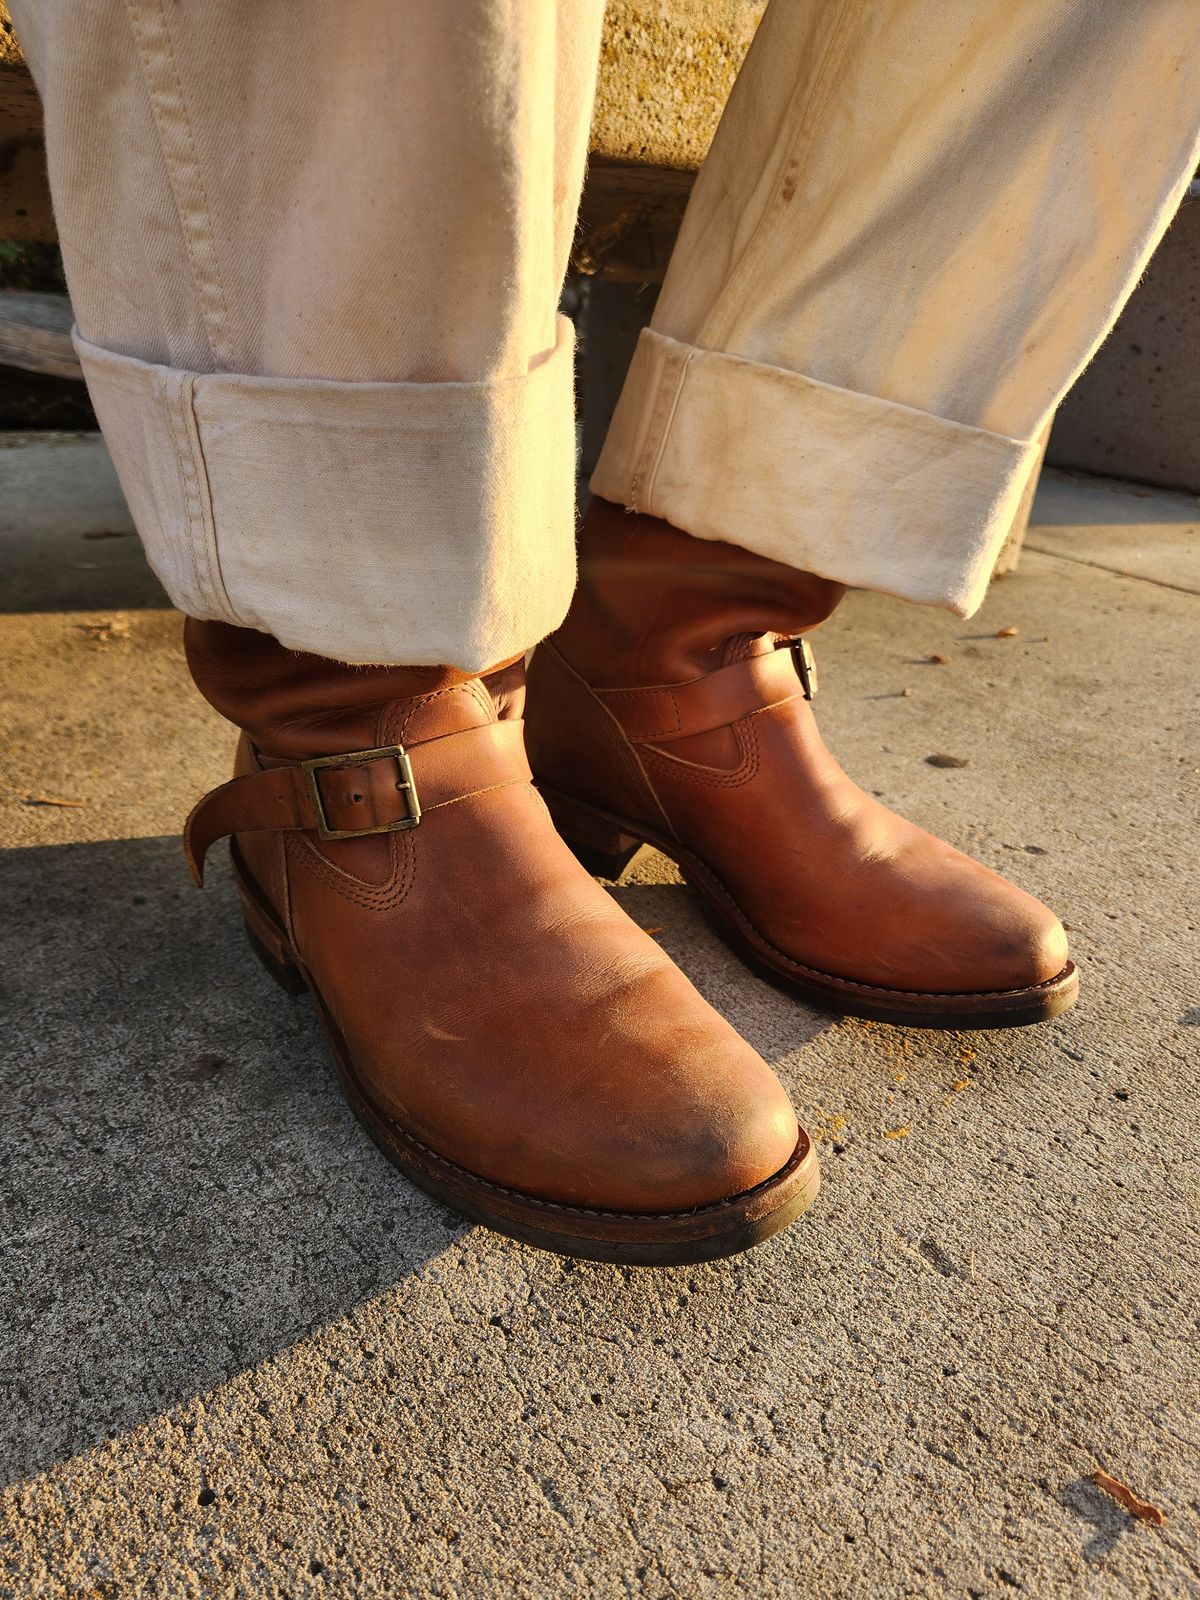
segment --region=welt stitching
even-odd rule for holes
[[[852,992],[859,991],[899,995],[937,1002],[960,999],[1000,997],[1030,993],[1053,986],[1061,979],[1062,973],[1022,989],[994,990],[947,993],[891,988],[839,977],[796,961],[774,944],[750,919],[724,885],[713,875],[711,881],[748,930],[785,965],[840,989]]]
[[[476,1184],[497,1193],[512,1197],[540,1209],[579,1216],[639,1221],[679,1220],[721,1213],[792,1176],[811,1152],[813,1142],[803,1128],[796,1149],[786,1165],[759,1185],[723,1200],[681,1211],[660,1213],[624,1212],[572,1206],[547,1200],[485,1179],[434,1151],[417,1139],[381,1108],[372,1105],[371,1110],[400,1138],[440,1165],[466,1177]]]

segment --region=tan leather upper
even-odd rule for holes
[[[771,1070],[705,1002],[663,952],[587,874],[557,837],[519,755],[521,664],[481,679],[417,669],[356,669],[282,651],[267,637],[215,624],[188,622],[189,661],[200,689],[246,730],[233,787],[209,805],[206,833],[239,825],[238,849],[338,1026],[372,1101],[431,1149],[492,1182],[570,1205],[637,1212],[684,1211],[752,1188],[785,1166],[797,1144],[797,1127],[789,1101]],[[395,744],[409,755],[421,806],[420,825],[395,833],[328,842],[315,836],[295,761]],[[385,805],[396,766],[384,760],[321,777],[326,806],[343,822],[366,804],[352,798],[376,783],[375,806]],[[277,802],[285,812],[283,832],[260,829]],[[241,814],[227,808],[238,794],[250,799]]]
[[[1065,935],[1051,911],[1000,876],[888,810],[845,775],[820,737],[790,638],[827,614],[838,595],[823,581],[594,501],[583,532],[580,588],[570,616],[554,640],[538,649],[531,668],[528,746],[538,781],[680,843],[715,872],[729,897],[786,961],[883,989],[939,994],[1012,990],[1048,981],[1067,963]]]

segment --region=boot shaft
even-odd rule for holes
[[[521,718],[524,698],[524,659],[506,662],[478,676],[445,666],[355,666],[311,654],[288,650],[270,635],[217,622],[187,618],[184,635],[188,667],[199,692],[221,715],[242,730],[259,755],[271,761],[295,761],[347,752],[401,739],[395,729],[402,723],[411,742],[491,721]]]
[[[570,612],[555,641],[565,656],[594,688],[617,688],[686,682],[732,662],[773,649],[778,638],[799,635],[826,620],[846,590],[841,584],[787,566],[728,543],[697,539],[657,518],[634,514],[603,500],[593,498],[579,534],[579,584]]]

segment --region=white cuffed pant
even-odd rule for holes
[[[183,611],[271,632],[286,645],[356,662],[443,663],[476,670],[521,652],[562,620],[574,582],[572,329],[556,312],[581,185],[602,15],[601,0],[351,0],[342,7],[270,0],[11,0],[16,25],[44,101],[51,182],[82,361],[99,418],[152,564]],[[603,497],[830,578],[969,613],[977,606],[1029,476],[1044,423],[1109,328],[1172,215],[1200,156],[1200,7],[1181,0],[772,0],[697,183],[651,328],[643,334],[592,487]]]

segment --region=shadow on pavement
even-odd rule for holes
[[[289,1346],[422,1267],[470,1226],[406,1183],[375,1150],[340,1097],[310,1005],[282,995],[247,954],[228,871],[217,870],[211,890],[197,896],[186,879],[176,837],[12,849],[0,853],[0,899],[8,910],[0,940],[0,1081],[7,1112],[1,1142],[5,1362],[0,1373],[0,1482],[23,1477],[79,1452]],[[708,997],[769,1060],[793,1052],[830,1023],[755,979],[715,938],[681,884],[636,884],[615,892],[627,911],[656,934]]]
[[[1095,1530],[1083,1545],[1082,1554],[1089,1561],[1099,1561],[1110,1554],[1120,1539],[1135,1526],[1131,1516],[1100,1491],[1091,1478],[1081,1478],[1067,1485],[1059,1495],[1060,1502],[1079,1516]]]
[[[246,954],[230,882],[223,871],[204,897],[189,889],[175,837],[6,850],[0,857],[0,1077],[6,1114],[0,1139],[4,1361],[0,1376],[0,1473],[5,1483],[63,1460],[274,1353],[417,1270],[467,1226],[400,1178],[361,1132],[339,1095],[310,1006],[282,995]]]

